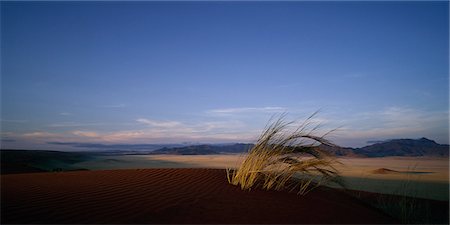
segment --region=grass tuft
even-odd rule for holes
[[[326,134],[322,136],[317,136],[313,134],[319,126],[311,128],[312,122],[312,118],[318,113],[316,112],[294,129],[291,129],[295,122],[285,122],[285,114],[280,115],[278,119],[271,119],[258,139],[254,147],[249,150],[248,154],[238,169],[235,170],[227,169],[227,176],[229,183],[240,186],[244,190],[249,190],[254,187],[259,185],[266,189],[282,190],[288,188],[290,191],[297,190],[298,194],[305,194],[316,187],[329,182],[333,182],[343,185],[342,181],[337,170],[333,165],[339,163],[335,158],[317,148],[319,144],[334,146],[332,143],[324,138]]]

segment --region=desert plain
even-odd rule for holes
[[[338,158],[339,163],[334,166],[339,170],[349,189],[358,190],[388,194],[402,194],[414,197],[441,200],[448,200],[449,196],[448,190],[449,184],[449,162],[447,158],[439,157],[397,157],[367,158],[356,158],[346,157]],[[92,170],[118,169],[141,168],[213,168],[217,169],[234,168],[238,167],[246,155],[244,154],[218,154],[216,155],[135,155],[113,156],[100,156],[94,160],[82,162],[74,165],[75,166]],[[380,174],[380,169],[387,169]]]

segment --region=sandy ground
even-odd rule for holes
[[[449,178],[449,162],[447,158],[411,157],[385,157],[383,158],[338,158],[342,165],[336,165],[336,168],[341,172],[343,176],[382,179],[395,179],[393,180],[403,179],[425,181],[448,182]],[[126,168],[132,167],[137,168],[143,168],[147,167],[156,168],[166,168],[170,167],[179,168],[237,168],[245,156],[241,154],[233,154],[231,155],[138,155],[116,156],[107,156],[98,161],[84,162],[75,165],[80,167],[84,167],[88,169],[103,169]],[[381,168],[386,168],[398,171],[411,172],[430,172],[428,173],[420,173],[416,174],[410,173],[374,174],[372,171]]]
[[[243,191],[238,187],[227,183],[225,170],[211,169],[131,169],[123,170],[84,171],[52,173],[35,173],[2,175],[1,203],[2,224],[12,223],[83,224],[120,224],[171,223],[175,224],[188,223],[201,223],[242,224],[255,223],[276,224],[299,223],[308,224],[314,223],[327,224],[365,224],[398,223],[398,221],[342,191],[324,187],[316,189],[304,196],[285,191],[268,191],[255,188],[250,191]]]
[[[390,194],[401,194],[409,196],[416,197],[440,200],[449,200],[449,162],[447,158],[413,157],[385,157],[383,158],[338,158],[342,165],[336,165],[347,183],[349,189]],[[89,161],[76,164],[76,166],[92,170],[113,169],[148,168],[237,168],[242,161],[245,155],[239,154],[232,154],[230,155],[143,155],[109,156],[101,157],[95,161]],[[373,170],[384,168],[406,172],[430,172],[428,173],[404,173],[374,174]]]
[[[341,158],[342,165],[338,167],[344,176],[359,177],[379,179],[392,179],[396,180],[400,179],[423,181],[448,182],[449,178],[449,162],[447,158],[412,157],[386,157],[382,158]],[[386,168],[398,171],[409,172],[430,172],[428,173],[402,173],[380,174],[374,174],[373,171],[380,168]]]

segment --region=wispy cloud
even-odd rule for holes
[[[205,142],[226,141],[247,141],[255,138],[254,134],[248,131],[244,132],[225,132],[221,133],[217,132],[210,133],[196,132],[185,132],[184,130],[172,131],[172,132],[156,130],[129,130],[127,131],[119,131],[115,132],[105,133],[98,134],[95,138],[89,137],[91,142],[94,140],[99,142],[118,143],[178,143],[186,141],[201,141]],[[80,141],[87,141],[84,139],[80,139]]]
[[[219,131],[226,130],[231,131],[239,129],[239,130],[246,127],[244,122],[236,120],[233,120],[229,121],[220,121],[204,122],[200,123],[197,125],[193,126],[193,129],[197,131],[205,132],[214,131]]]
[[[2,133],[2,139],[14,139],[18,143],[35,143],[39,145],[45,144],[49,142],[74,142],[81,143],[85,142],[112,143],[179,143],[186,141],[195,142],[212,142],[235,141],[245,141],[255,137],[255,133],[249,131],[243,122],[234,120],[206,121],[202,120],[198,121],[185,122],[172,120],[157,120],[149,118],[137,118],[134,123],[121,124],[124,128],[120,130],[115,129],[110,131],[97,127],[99,123],[87,123],[65,122],[48,125],[49,130],[41,130],[22,133],[14,132]],[[61,131],[57,131],[50,128],[59,128],[61,127],[67,128]],[[140,123],[142,126],[135,126]]]
[[[365,119],[371,127],[376,128],[383,128],[388,129],[393,128],[400,129],[398,128],[409,129],[412,131],[419,130],[423,130],[442,125],[443,124],[448,124],[448,111],[429,111],[405,107],[399,107],[395,106],[393,107],[389,107],[377,112],[365,113]],[[373,122],[367,121],[369,120]]]
[[[116,127],[121,126],[126,126],[135,125],[135,123],[127,122],[114,122],[110,123],[104,122],[83,122],[65,121],[67,122],[62,122],[54,123],[46,125],[48,127],[56,128],[73,127],[91,127],[110,126]]]
[[[416,138],[424,136],[430,138],[435,139],[439,142],[444,143],[448,142],[448,111],[429,111],[405,107],[389,107],[379,111],[360,113],[344,120],[344,127],[335,132],[336,139],[343,141],[348,140],[357,140],[362,145],[369,140],[383,139],[400,138]]]
[[[110,133],[106,133],[101,135],[100,140],[110,142],[141,142],[144,140],[153,141],[156,139],[164,137],[157,133],[159,132],[154,132],[142,130],[131,130],[127,131],[119,131]]]
[[[61,122],[59,123],[55,123],[47,125],[49,127],[77,127],[94,126],[98,126],[103,124],[99,123],[87,123],[69,122]]]
[[[88,123],[70,122],[61,122],[59,123],[55,123],[47,125],[49,127],[79,127],[94,126],[98,126],[107,125],[104,123]]]
[[[65,146],[69,146],[77,148],[99,149],[104,150],[154,150],[159,149],[165,147],[175,147],[180,145],[174,144],[162,144],[164,145],[158,144],[127,144],[127,143],[109,144],[93,143],[87,142],[47,142],[47,144],[54,145]]]
[[[73,131],[72,134],[83,137],[95,138],[100,136],[97,132],[89,131]]]
[[[185,141],[217,142],[224,141],[248,141],[255,138],[257,133],[248,129],[243,122],[234,120],[197,122],[186,123],[178,121],[164,121],[145,118],[140,118],[135,121],[146,126],[139,129],[133,129],[114,131],[101,131],[97,130],[93,127],[89,129],[66,131],[56,133],[41,131],[26,133],[18,136],[29,141],[50,142],[88,142],[111,143],[177,143]],[[68,126],[73,124],[64,124]]]
[[[179,143],[184,141],[199,142],[208,142],[237,141],[250,142],[256,139],[267,121],[261,114],[256,120],[251,113],[251,117],[245,116],[241,118],[232,116],[228,117],[204,117],[196,121],[158,120],[151,118],[139,118],[117,130],[117,128],[113,130],[101,129],[95,126],[83,127],[77,127],[83,124],[72,123],[54,124],[53,127],[64,126],[69,127],[61,132],[52,132],[52,129],[35,131],[26,133],[2,133],[3,139],[13,139],[19,142],[24,141],[44,143],[53,141],[60,142],[87,142],[110,143]],[[327,136],[339,144],[346,146],[364,146],[367,141],[397,138],[416,138],[424,136],[435,140],[439,143],[448,143],[448,111],[430,111],[398,106],[385,108],[378,111],[350,114],[319,114],[320,117],[313,118],[311,128],[320,123],[325,125],[316,131],[319,135],[334,128],[343,127]],[[260,108],[240,108],[218,109],[213,112],[222,113],[260,112],[285,111],[283,107],[264,107]],[[300,118],[297,122],[303,122]]]
[[[51,138],[58,137],[56,138],[63,137],[63,135],[59,133],[54,133],[42,131],[37,131],[35,132],[25,133],[22,135],[23,137],[36,138]]]
[[[159,121],[142,118],[140,118],[136,120],[137,122],[151,126],[156,127],[166,128],[170,128],[179,127],[183,125],[181,122],[175,121]]]

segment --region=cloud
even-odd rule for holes
[[[206,122],[200,123],[196,126],[194,126],[194,130],[205,132],[211,131],[226,130],[232,130],[245,128],[245,124],[243,122],[235,120],[231,121],[220,121]]]
[[[79,124],[68,122],[60,125],[74,128],[63,132],[36,131],[23,134],[9,134],[3,138],[13,139],[19,142],[23,140],[39,142],[83,142],[114,143],[180,143],[185,141],[196,142],[252,142],[257,138],[267,121],[264,114],[257,116],[252,115],[244,116],[242,120],[235,117],[225,117],[219,120],[212,120],[210,116],[197,121],[156,120],[149,118],[139,118],[126,126],[130,129],[110,130],[98,129],[94,126],[87,128],[75,128]],[[398,138],[412,138],[425,137],[435,140],[439,143],[448,143],[448,111],[430,111],[398,106],[396,107],[388,107],[380,110],[360,113],[332,114],[320,114],[320,117],[313,117],[309,129],[320,123],[324,125],[316,131],[317,136],[334,128],[342,127],[330,134],[328,138],[344,146],[363,146],[368,141]],[[261,108],[240,108],[218,109],[212,111],[218,113],[229,113],[279,111],[285,108],[279,107],[263,107]],[[299,118],[298,123],[304,122]],[[127,126],[134,125],[134,127]]]
[[[163,145],[157,144],[128,144],[124,143],[114,144],[103,144],[99,143],[81,142],[47,142],[47,144],[54,145],[65,146],[69,146],[77,148],[84,148],[102,150],[154,150],[159,149],[165,147],[174,147],[179,146],[181,145],[167,144]]]
[[[97,123],[89,122],[85,123],[69,121],[67,122],[61,122],[45,125],[48,127],[58,128],[61,127],[90,127],[109,126],[113,126],[115,127],[120,126],[124,126],[135,125],[135,123],[128,123],[130,122],[124,123],[106,123],[100,122],[102,123]]]
[[[61,134],[47,132],[39,131],[36,132],[26,133],[23,134],[24,137],[40,138],[47,137],[45,138],[52,137],[59,137],[60,135]]]
[[[97,133],[92,131],[73,131],[72,134],[83,137],[86,137],[93,138],[101,136]]]
[[[177,121],[159,121],[142,118],[138,118],[140,119],[135,120],[140,123],[155,127],[167,128],[171,128],[178,127],[182,126],[182,123]]]
[[[104,123],[87,123],[69,122],[59,122],[61,123],[57,123],[46,125],[49,127],[77,127],[92,126],[96,126],[107,125]]]
[[[149,130],[156,132],[162,133],[177,134],[181,133],[186,134],[201,133],[212,132],[212,133],[225,130],[233,130],[245,128],[245,124],[243,122],[236,120],[214,121],[201,122],[185,123],[178,121],[161,121],[141,118],[136,120],[138,122],[149,126]]]
[[[208,110],[207,113],[214,114],[227,114],[246,113],[255,113],[253,112],[262,113],[270,113],[283,112],[287,111],[287,108],[281,107],[243,107],[239,108],[228,108],[216,109]]]
[[[250,140],[256,136],[248,132],[234,132],[236,133],[228,132],[218,132],[214,133],[202,132],[193,132],[175,131],[167,132],[169,131],[149,130],[130,130],[128,131],[121,131],[109,133],[100,134],[95,140],[100,142],[119,143],[178,143],[186,141],[207,142],[235,141],[243,141]]]
[[[116,125],[118,124],[104,123],[88,123],[70,122],[61,122],[59,123],[55,123],[47,125],[49,127],[94,127],[103,126]]]
[[[123,130],[109,131],[102,129],[96,129],[95,125],[88,129],[77,129],[61,131],[41,130],[22,133],[18,132],[14,132],[2,133],[2,139],[14,139],[18,143],[34,143],[38,146],[48,145],[48,142],[89,143],[96,142],[105,144],[110,143],[131,143],[135,144],[146,143],[179,143],[187,141],[194,142],[212,142],[235,141],[246,141],[257,136],[254,132],[249,132],[249,128],[243,122],[235,120],[207,121],[199,121],[201,122],[192,121],[189,123],[171,120],[167,121],[155,120],[147,118],[141,118],[134,120],[145,126],[136,127],[136,123],[130,123],[126,125],[134,125],[134,128]],[[76,127],[84,125],[93,125],[95,124],[81,124],[73,122],[64,122],[66,123],[52,124],[47,127]]]
[[[234,120],[185,123],[178,121],[162,121],[143,118],[136,119],[136,121],[147,126],[140,129],[135,129],[107,132],[102,132],[82,130],[76,130],[64,133],[60,139],[51,139],[55,142],[77,142],[96,141],[102,143],[177,143],[185,141],[219,142],[222,141],[247,141],[256,137],[256,132],[249,132],[249,130],[243,122]],[[28,135],[28,137],[43,137],[46,135]]]
[[[358,145],[363,145],[369,140],[404,138],[412,138],[427,137],[435,140],[441,143],[448,143],[448,111],[430,111],[404,107],[388,107],[382,110],[351,115],[351,118],[344,119],[344,128],[340,129],[333,134],[337,140],[345,141],[349,140],[353,141],[358,140]]]
[[[156,132],[151,132],[140,130],[131,130],[127,131],[119,131],[110,133],[102,134],[100,138],[101,140],[111,142],[120,142],[135,141],[150,140],[155,138],[156,137],[161,137],[159,134],[158,136]]]
[[[372,126],[381,128],[404,129],[408,129],[412,131],[420,131],[428,129],[432,127],[439,126],[443,123],[448,124],[448,112],[438,111],[426,111],[417,109],[402,107],[389,107],[381,111],[372,113],[372,115],[367,115],[373,119]]]

